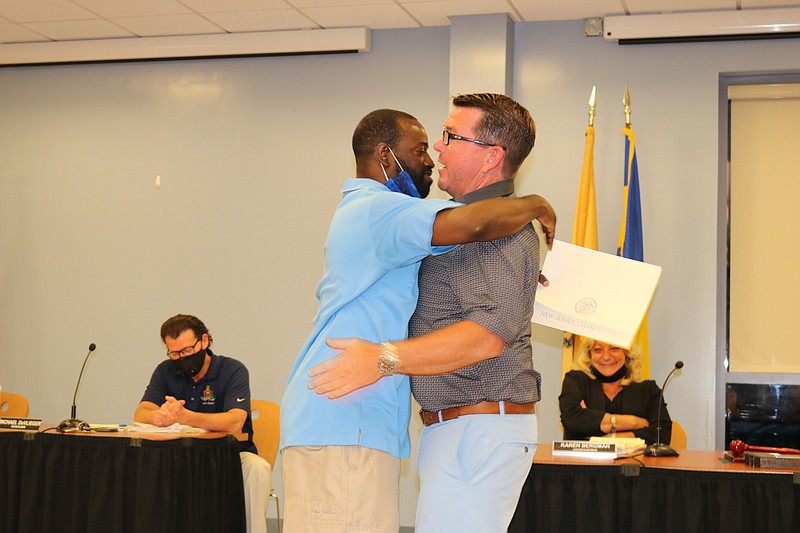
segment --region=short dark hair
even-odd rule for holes
[[[453,106],[476,108],[483,111],[483,116],[479,121],[473,133],[478,139],[501,146],[506,150],[505,163],[503,169],[505,178],[513,178],[534,146],[536,133],[535,124],[528,110],[512,98],[502,94],[492,93],[475,93],[459,95],[453,98]]]
[[[197,339],[201,338],[203,334],[208,335],[209,345],[214,341],[208,329],[200,319],[192,315],[178,314],[168,319],[162,324],[160,332],[161,340],[165,341],[166,337],[177,338],[186,330],[191,329],[194,333]]]
[[[417,121],[415,117],[407,113],[391,109],[379,109],[369,113],[361,119],[355,129],[352,140],[352,148],[357,161],[370,156],[379,143],[384,142],[394,147],[399,141],[401,136],[400,123],[401,119]]]

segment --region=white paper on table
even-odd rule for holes
[[[661,267],[597,251],[556,240],[545,262],[543,273],[550,283],[547,287],[540,285],[537,289],[532,322],[624,347],[629,348],[649,306],[661,274]]]
[[[186,425],[182,425],[177,422],[169,426],[157,426],[150,424],[136,422],[134,425],[128,427],[128,431],[134,432],[151,433],[203,433],[208,431],[204,429]]]

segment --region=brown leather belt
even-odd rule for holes
[[[420,414],[422,421],[425,426],[429,426],[440,422],[457,418],[464,415],[483,414],[500,414],[500,402],[495,402],[485,401],[476,404],[450,408],[437,412],[431,412],[420,410]],[[534,403],[519,404],[508,402],[504,402],[504,414],[535,414],[535,409]]]

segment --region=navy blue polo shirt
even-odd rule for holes
[[[232,358],[214,354],[209,348],[208,353],[212,359],[206,375],[197,382],[183,375],[175,366],[171,360],[165,360],[157,366],[145,391],[141,401],[147,401],[160,406],[165,402],[165,396],[172,396],[179,400],[184,400],[186,408],[194,412],[209,413],[226,412],[235,408],[243,410],[248,414],[241,432],[248,434],[248,441],[240,443],[242,451],[258,453],[252,439],[253,435],[250,402],[249,372],[244,364]]]

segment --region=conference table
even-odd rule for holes
[[[115,533],[200,531],[242,533],[245,529],[244,498],[238,436],[218,433],[164,433],[92,432],[58,433],[49,427],[39,431],[0,430],[0,531],[27,533],[43,532]]]
[[[602,533],[657,532],[673,533],[710,532],[732,533],[743,532],[800,533],[800,471],[754,468],[741,463],[723,462],[721,451],[681,450],[679,457],[643,457],[609,460],[583,459],[553,455],[550,443],[537,446],[531,471],[526,481],[509,533],[548,532]]]

